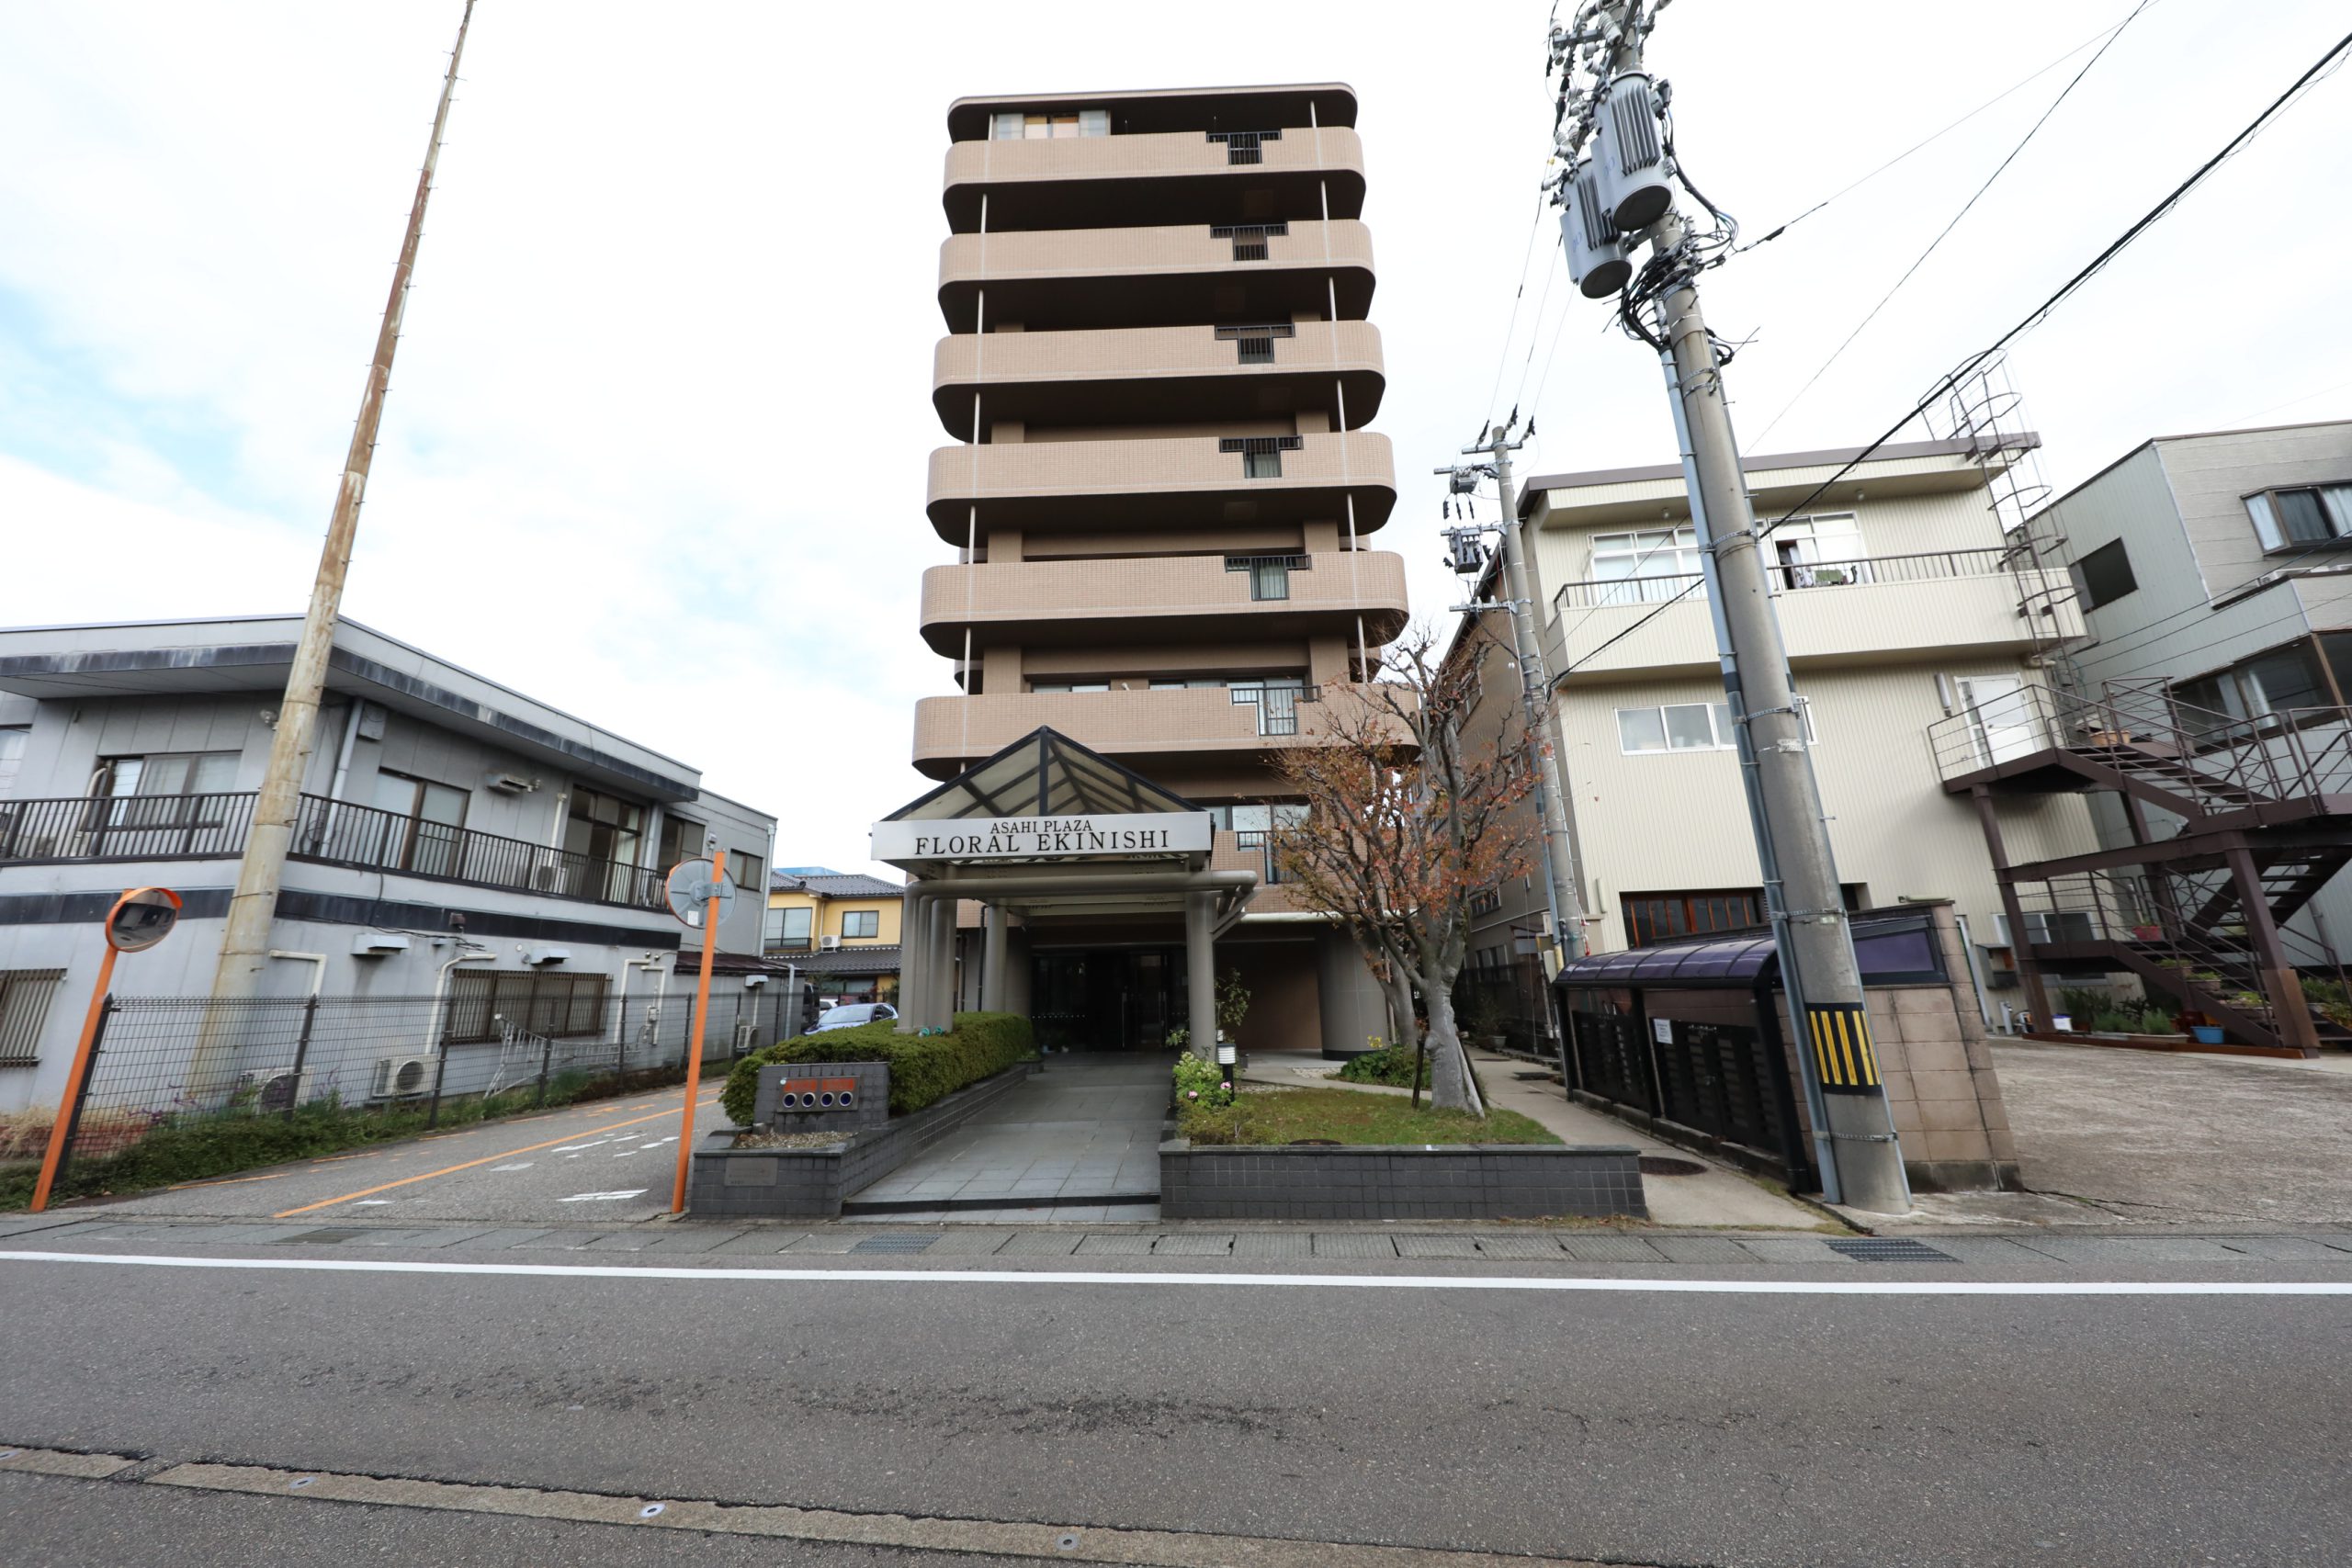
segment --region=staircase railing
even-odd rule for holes
[[[2093,870],[2018,884],[2019,901],[2030,926],[2036,914],[2042,917],[2045,934],[2035,946],[2079,941],[2127,945],[2173,977],[2184,1000],[2218,1003],[2245,1015],[2276,1035],[2276,1014],[2250,945],[2192,924],[2178,908],[2179,888],[2171,893],[2172,910],[2165,908],[2167,899],[2139,876]],[[2011,933],[2013,941],[2033,940],[2031,931]]]

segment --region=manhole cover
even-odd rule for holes
[[[1913,1240],[1894,1238],[1832,1239],[1826,1243],[1831,1249],[1858,1261],[1888,1263],[1902,1262],[1957,1262],[1952,1256]]]
[[[304,1232],[278,1239],[280,1245],[301,1244],[332,1244],[346,1242],[371,1234],[366,1227],[327,1227]]]
[[[1703,1174],[1707,1168],[1699,1162],[1676,1157],[1645,1155],[1639,1157],[1639,1169],[1645,1176],[1671,1177],[1684,1177]]]
[[[941,1237],[938,1234],[918,1234],[907,1235],[888,1234],[869,1236],[859,1241],[850,1250],[855,1253],[918,1253],[925,1250]]]

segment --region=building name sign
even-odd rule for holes
[[[873,824],[872,854],[880,861],[923,860],[989,861],[1207,852],[1213,844],[1213,820],[1209,813],[1196,812],[925,821],[896,820]]]

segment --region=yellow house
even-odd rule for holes
[[[871,875],[836,873],[821,867],[794,867],[771,873],[763,950],[772,960],[796,965],[811,978],[820,999],[853,1000],[888,999],[897,993],[900,960],[902,887]]]

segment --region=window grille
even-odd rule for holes
[[[1238,362],[1243,364],[1273,363],[1273,339],[1295,337],[1295,326],[1290,322],[1224,326],[1215,328],[1216,340],[1237,342]]]
[[[1278,556],[1228,556],[1224,560],[1227,572],[1245,571],[1251,575],[1251,599],[1261,601],[1286,600],[1290,597],[1288,579],[1290,571],[1311,570],[1311,557],[1304,555],[1282,555]]]
[[[1207,141],[1213,144],[1224,144],[1227,149],[1228,165],[1252,165],[1262,164],[1261,142],[1281,139],[1282,131],[1277,129],[1265,130],[1221,132],[1212,131],[1207,133]]]
[[[37,1061],[40,1040],[52,995],[65,970],[58,969],[0,971],[0,1065],[28,1065]]]
[[[1269,259],[1267,241],[1270,236],[1287,237],[1287,225],[1286,221],[1257,224],[1212,225],[1212,237],[1227,238],[1232,242],[1234,261],[1263,261]]]
[[[1302,438],[1295,436],[1271,437],[1228,437],[1220,439],[1219,452],[1228,454],[1238,453],[1244,457],[1244,476],[1250,479],[1282,478],[1281,456],[1282,451],[1301,449]]]

